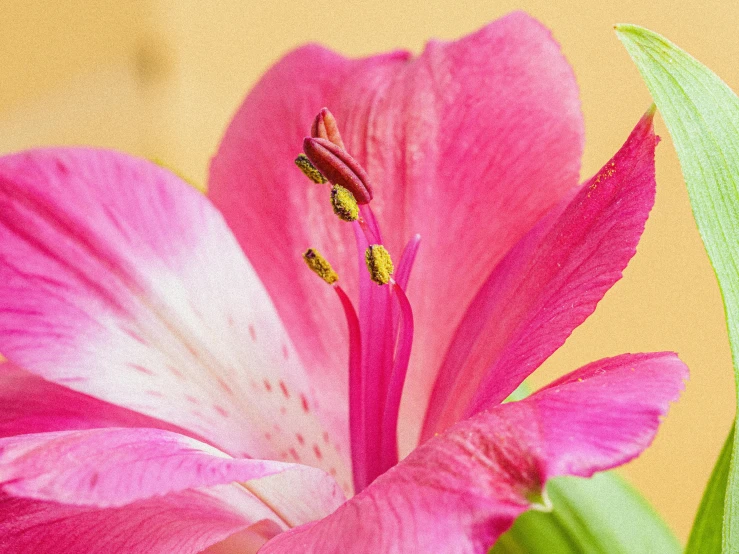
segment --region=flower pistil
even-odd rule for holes
[[[373,188],[367,172],[345,149],[335,118],[325,107],[314,120],[310,137],[304,139],[303,146],[307,163],[333,186],[330,195],[332,207],[337,217],[354,225],[358,254],[369,271],[360,278],[359,319],[349,298],[336,283],[335,274],[324,258],[310,248],[303,256],[309,267],[333,287],[339,296],[349,325],[350,343],[349,396],[350,404],[350,430],[355,493],[359,492],[398,461],[397,431],[399,407],[411,352],[414,330],[412,308],[404,291],[420,240],[418,236],[413,237],[406,247],[396,271],[389,252],[382,243],[380,228],[370,206]],[[306,175],[316,183],[311,171]],[[403,277],[394,278],[395,271]]]

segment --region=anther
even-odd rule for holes
[[[338,184],[333,186],[331,193],[331,203],[335,214],[342,220],[349,222],[357,220],[359,216],[359,210],[357,202],[352,193],[347,189]]]
[[[319,184],[323,184],[327,182],[326,178],[322,175],[318,169],[314,166],[306,155],[301,153],[295,158],[295,163],[305,176],[306,175],[312,182]]]
[[[316,138],[320,138],[328,140],[340,148],[345,149],[343,141],[339,132],[337,123],[334,117],[328,109],[324,107],[321,110],[315,118],[311,128],[311,137]]]
[[[370,245],[365,252],[365,261],[372,280],[379,285],[384,285],[390,282],[391,276],[394,270],[393,264],[390,256],[387,250],[381,245]]]
[[[326,139],[306,137],[303,143],[303,150],[314,166],[333,184],[338,184],[349,190],[354,196],[358,204],[368,204],[372,198],[372,189],[368,175],[357,161],[343,149]]]
[[[331,285],[338,281],[338,274],[333,269],[327,260],[314,249],[309,248],[303,255],[303,259],[311,270],[324,280],[327,284]]]

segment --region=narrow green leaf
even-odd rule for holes
[[[519,517],[512,528],[499,539],[489,554],[630,554],[644,552],[668,554],[681,552],[680,546],[670,531],[639,493],[614,473],[607,472],[595,475],[592,479],[562,477],[548,482],[547,489],[554,507],[551,513],[531,511]]]
[[[673,139],[687,186],[695,218],[722,292],[736,380],[739,388],[739,202],[739,99],[721,79],[699,62],[664,38],[646,29],[631,25],[616,26],[617,33],[644,79]],[[734,433],[731,448],[732,452],[725,493],[722,546],[723,552],[739,552],[739,466],[737,462],[739,434]],[[700,552],[713,552],[702,547]]]
[[[696,516],[684,554],[698,554],[708,552],[721,552],[722,546],[722,528],[724,513],[725,494],[730,466],[731,458],[731,451],[734,439],[734,427],[732,427],[709,480]]]

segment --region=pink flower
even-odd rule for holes
[[[0,158],[0,350],[9,360],[0,366],[0,548],[12,552],[199,552],[227,538],[243,553],[271,538],[262,552],[483,552],[524,510],[546,504],[545,482],[558,474],[588,476],[631,460],[649,444],[668,405],[681,391],[687,370],[673,353],[625,355],[589,364],[519,402],[500,404],[589,315],[632,257],[654,198],[654,134],[648,113],[612,160],[582,187],[576,186],[583,132],[574,77],[548,32],[524,14],[514,14],[454,43],[432,43],[414,60],[405,51],[351,61],[315,45],[298,49],[273,67],[250,93],[228,130],[211,167],[210,201],[163,168],[121,154],[89,149],[34,150]],[[310,184],[291,162],[323,105],[331,107],[341,127],[342,142],[327,111],[321,112],[312,133],[327,140],[305,143],[316,164],[333,152],[324,172],[335,181],[356,178],[363,222],[345,223],[331,214],[328,186]],[[397,263],[389,285],[372,284],[364,265],[365,248],[383,242]],[[302,266],[301,252],[315,246],[335,265],[341,287],[324,284]]]

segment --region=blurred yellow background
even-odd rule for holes
[[[267,67],[291,48],[307,41],[319,41],[349,55],[363,55],[402,46],[419,52],[427,38],[454,39],[514,9],[525,9],[552,29],[573,67],[580,85],[587,133],[583,177],[591,175],[614,153],[650,102],[649,94],[611,28],[614,23],[638,23],[666,35],[721,75],[735,91],[739,89],[739,40],[739,3],[717,0],[705,2],[560,0],[409,2],[385,1],[240,2],[233,0],[217,3],[184,0],[82,0],[6,2],[0,27],[0,153],[43,144],[86,144],[110,147],[161,160],[195,182],[204,183],[208,161],[226,125],[247,90]],[[600,304],[597,311],[533,379],[536,385],[595,359],[624,352],[676,350],[689,365],[693,376],[682,399],[673,408],[651,450],[621,471],[650,499],[682,540],[686,538],[705,483],[734,416],[733,378],[720,296],[694,224],[676,156],[660,120],[657,129],[664,138],[657,155],[658,198],[636,256],[620,281]]]

